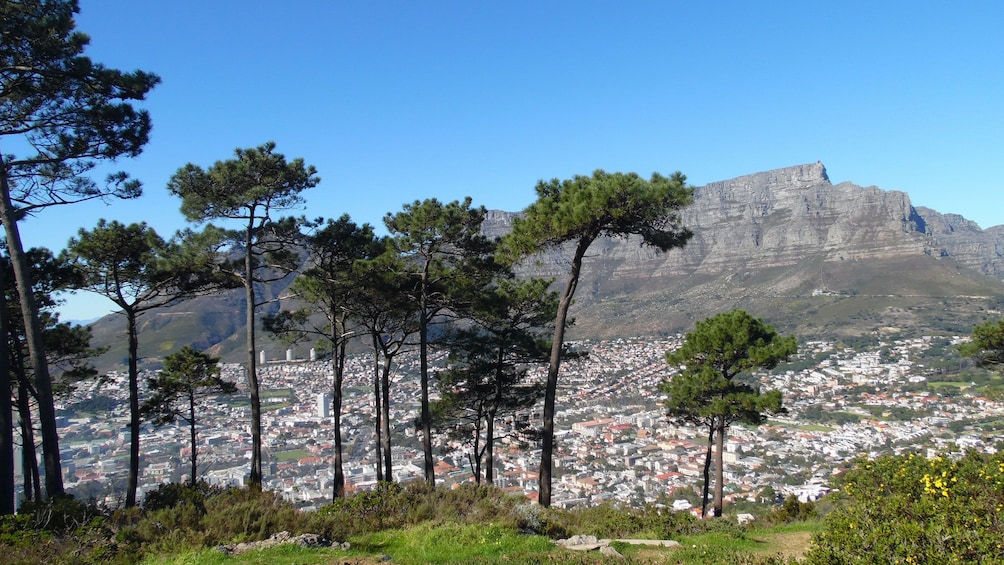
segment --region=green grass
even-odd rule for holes
[[[784,560],[801,558],[808,549],[811,536],[814,532],[821,531],[823,526],[821,521],[813,521],[753,530],[738,536],[730,532],[713,532],[692,536],[684,536],[679,541],[684,545],[673,554],[674,563],[706,565],[744,563],[783,563]]]
[[[971,386],[971,382],[945,381],[933,381],[928,383],[929,387],[936,390],[942,388],[955,388],[962,389],[967,388]]]
[[[555,551],[556,547],[549,539],[541,536],[522,535],[513,529],[494,524],[446,524],[438,526],[425,524],[403,530],[387,530],[350,539],[353,554],[377,556],[384,555],[390,556],[392,562],[410,564],[435,563],[489,563],[505,561],[522,562]]]
[[[1,549],[17,563],[45,562],[54,556],[69,562],[97,562],[109,551],[120,552],[123,561],[170,565],[248,563],[373,565],[389,559],[395,563],[605,563],[613,560],[597,552],[582,553],[558,547],[547,536],[524,534],[522,528],[557,538],[579,533],[604,538],[676,539],[684,544],[683,549],[615,544],[631,563],[739,563],[745,565],[792,565],[789,560],[805,555],[813,525],[753,529],[726,519],[701,522],[689,515],[658,512],[656,508],[619,508],[609,504],[572,510],[542,509],[493,488],[464,485],[456,489],[430,489],[422,480],[408,485],[382,484],[377,491],[366,491],[325,506],[316,512],[300,512],[273,492],[170,485],[149,494],[143,507],[102,517],[100,510],[69,498],[26,510],[26,517],[58,517],[41,533],[21,517],[6,520]],[[322,535],[332,540],[349,542],[350,549],[310,548],[286,545],[229,556],[215,549],[219,544],[266,539],[279,531]],[[767,523],[795,519],[812,509],[786,503],[780,510],[762,509]],[[68,535],[58,547],[44,547],[34,542],[51,532]],[[290,449],[275,455],[289,461],[309,454],[306,450]],[[87,529],[74,525],[87,522]]]
[[[809,432],[832,432],[835,428],[828,426],[816,424],[802,424],[797,426],[796,425],[796,429]]]
[[[276,403],[267,403],[262,406],[262,411],[267,412],[274,411],[286,408],[292,406],[292,402],[282,402]]]
[[[567,563],[602,563],[610,561],[596,552],[582,553],[561,549],[546,537],[520,534],[513,528],[495,524],[439,524],[426,523],[411,528],[380,531],[350,538],[351,549],[309,548],[288,545],[244,553],[238,556],[227,556],[215,549],[206,549],[144,559],[143,565],[210,565],[245,564],[310,565],[348,562],[357,563],[379,563],[389,558],[390,562],[403,564],[518,563],[544,562]],[[683,547],[669,548],[631,545],[614,541],[611,545],[632,562],[708,565],[742,563],[750,565],[779,565],[793,558],[800,558],[807,550],[811,534],[822,529],[822,522],[815,521],[744,531],[716,531],[678,538]]]
[[[349,554],[341,549],[319,548],[305,548],[291,544],[287,544],[256,551],[252,551],[237,555],[227,555],[216,549],[203,549],[195,551],[187,551],[167,556],[156,556],[140,561],[144,565],[223,565],[236,564],[267,565],[316,565],[336,563]]]
[[[296,461],[303,458],[311,456],[310,452],[304,449],[295,449],[293,450],[276,452],[274,455],[279,462],[285,462]]]

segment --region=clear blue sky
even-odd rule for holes
[[[82,0],[77,28],[91,35],[90,57],[110,67],[154,71],[164,80],[145,102],[155,126],[143,156],[116,164],[145,183],[145,195],[138,201],[84,204],[45,211],[23,225],[26,244],[61,249],[80,227],[92,228],[99,218],[147,222],[165,237],[184,225],[177,200],[166,192],[167,179],[188,161],[205,167],[232,156],[233,150],[275,140],[279,152],[315,165],[323,182],[305,194],[308,217],[349,215],[380,226],[383,215],[419,198],[455,199],[469,195],[488,208],[519,210],[533,201],[536,180],[590,173],[597,168],[641,173],[682,171],[694,185],[791,165],[822,161],[833,180],[908,192],[914,204],[963,215],[985,227],[1004,223],[1004,2],[732,2],[636,1],[516,2],[174,0],[170,2]],[[109,312],[110,301],[78,294],[62,310],[63,319],[86,319]]]

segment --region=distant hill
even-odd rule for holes
[[[696,234],[685,248],[658,255],[633,239],[596,241],[590,249],[572,313],[577,322],[570,332],[571,339],[670,334],[691,329],[695,321],[732,308],[745,309],[802,338],[857,339],[900,334],[967,333],[976,322],[1000,315],[1004,305],[1004,225],[984,229],[960,216],[912,206],[907,193],[845,183],[831,185],[823,165],[819,162],[744,176],[696,188],[694,203],[683,212],[683,222]],[[240,291],[190,301],[143,317],[140,350],[150,363],[188,343],[235,362],[243,359],[243,297]],[[98,362],[102,368],[113,367],[124,358],[123,321],[112,314],[92,324],[95,345],[111,344],[113,349]],[[522,273],[564,279],[571,252],[558,250],[525,261]],[[507,233],[516,212],[489,211],[483,230],[492,237]],[[268,358],[283,357],[285,348],[262,337]],[[260,290],[268,296],[280,296],[292,278]]]

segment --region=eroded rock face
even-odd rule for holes
[[[811,254],[822,254],[829,260],[847,257],[878,256],[922,252],[920,237],[911,235],[915,230],[910,202],[906,193],[859,187],[848,183],[832,186],[821,163],[765,172],[707,185],[696,190],[694,202],[683,214],[684,224],[695,230],[694,247],[688,246],[682,254],[702,254],[701,269],[719,270],[743,264],[751,268],[773,267],[792,264]]]
[[[927,252],[933,255],[953,258],[965,265],[998,278],[1004,277],[1004,225],[999,225],[983,230],[976,223],[956,214],[943,214],[925,207],[916,207],[917,214],[924,221],[920,228],[927,236]]]
[[[601,239],[592,244],[585,260],[572,314],[578,320],[571,330],[577,338],[646,335],[690,330],[694,322],[717,312],[739,307],[812,335],[858,335],[885,327],[928,328],[933,321],[954,329],[970,327],[1004,303],[1004,225],[984,229],[960,216],[913,206],[907,193],[845,183],[833,185],[820,162],[737,177],[696,188],[693,203],[681,212],[681,223],[695,234],[686,246],[661,255],[634,239]],[[150,315],[141,331],[141,355],[152,362],[165,353],[159,346],[165,341],[192,342],[227,361],[243,361],[243,293],[239,290],[183,302]],[[113,346],[96,364],[100,371],[111,370],[124,356],[122,316],[111,315],[93,325],[93,346]],[[559,285],[566,281],[572,250],[570,246],[527,259],[521,265],[522,274],[556,279]],[[508,234],[517,212],[487,211],[483,229],[491,238]],[[260,289],[264,297],[281,297],[292,276]],[[263,313],[273,313],[283,306],[282,301],[270,303]],[[261,347],[277,351],[283,345],[264,343],[269,338],[263,334]]]
[[[780,267],[797,264],[811,257],[831,262],[925,254],[953,258],[963,265],[993,276],[1004,274],[1004,225],[986,231],[958,215],[944,215],[926,208],[913,208],[907,193],[858,186],[851,183],[831,184],[823,164],[818,162],[744,176],[697,187],[693,203],[682,212],[682,224],[695,233],[685,248],[662,255],[640,246],[637,239],[596,241],[590,249],[587,268],[597,272],[602,280],[632,280],[696,274],[715,275],[723,272]],[[547,253],[526,263],[525,268],[537,276],[564,276],[571,250]],[[496,237],[508,232],[514,213],[491,211],[486,218],[485,233]]]

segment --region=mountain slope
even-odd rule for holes
[[[583,281],[573,311],[578,321],[574,336],[606,337],[677,332],[691,328],[694,321],[734,307],[746,309],[803,336],[859,335],[880,330],[962,329],[999,306],[1004,286],[999,278],[1004,269],[1004,226],[983,230],[962,218],[912,206],[906,193],[844,183],[832,185],[821,162],[754,174],[696,188],[694,203],[683,212],[683,223],[695,232],[687,247],[661,255],[639,247],[637,240],[596,242],[584,267]],[[526,264],[528,274],[564,277],[568,249],[539,257]]]
[[[1004,300],[1004,225],[983,230],[960,216],[912,206],[907,193],[830,182],[823,165],[817,162],[744,176],[696,188],[694,203],[682,212],[683,223],[695,232],[687,247],[661,255],[639,245],[638,239],[600,240],[591,246],[572,312],[577,321],[570,333],[572,338],[668,334],[691,329],[695,321],[732,308],[743,308],[804,339],[811,337],[844,338],[895,333],[967,332],[973,324],[999,312]],[[232,361],[243,360],[243,302],[239,290],[225,295],[206,297],[144,316],[140,352],[155,363],[165,354],[189,343]],[[523,262],[523,274],[565,279],[571,252],[567,249],[548,252]],[[96,344],[121,344],[122,322],[108,316],[93,325]],[[515,212],[490,211],[483,230],[492,237],[508,233]],[[262,335],[267,358],[280,358],[285,348]],[[125,348],[118,345],[98,363],[105,368],[121,359]],[[262,291],[278,297],[289,281]]]

